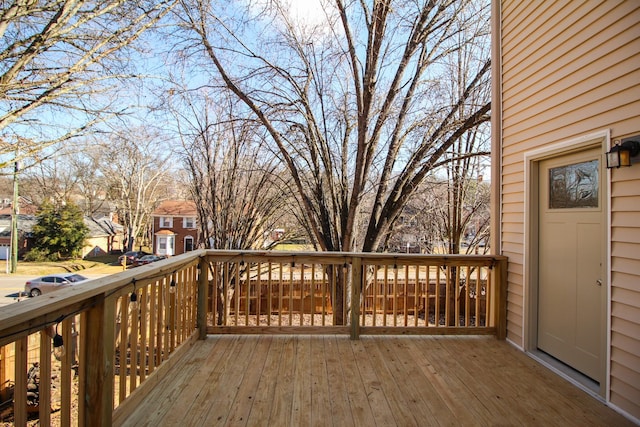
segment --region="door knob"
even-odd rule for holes
[[[602,286],[602,281],[601,279],[597,279],[596,282],[596,283],[598,286]]]

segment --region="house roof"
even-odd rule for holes
[[[91,238],[93,237],[110,236],[120,234],[123,232],[123,227],[120,225],[113,222],[106,218],[95,219],[90,217],[84,216],[84,222],[89,230],[87,237]],[[17,225],[19,231],[30,234],[34,225],[36,224],[38,220],[36,216],[19,214]],[[0,236],[9,236],[11,233],[11,215],[0,215]]]
[[[125,228],[123,226],[112,221],[105,217],[99,218],[98,219],[89,217],[84,218],[85,225],[89,228],[89,232],[88,236],[90,237],[111,236],[121,234]]]
[[[169,230],[164,229],[154,233],[157,235],[175,235],[175,233],[174,232]]]
[[[18,206],[20,215],[36,215],[37,211],[37,206],[28,199],[20,196]],[[10,204],[0,207],[0,215],[11,215],[13,210],[12,203],[8,203]]]
[[[193,217],[197,216],[196,205],[194,201],[188,200],[166,200],[161,203],[158,207],[152,214],[154,216],[161,216],[184,217]]]
[[[19,214],[17,218],[17,226],[18,230],[24,233],[30,234],[34,225],[37,223],[37,217],[33,215]],[[0,214],[0,236],[5,237],[11,235],[11,223],[12,219],[11,215],[5,214]]]

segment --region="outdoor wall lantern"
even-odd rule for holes
[[[607,169],[631,166],[632,162],[632,159],[640,154],[640,142],[627,139],[620,143],[616,144],[611,147],[610,151],[606,153]]]

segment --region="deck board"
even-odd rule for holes
[[[508,344],[491,337],[407,336],[370,336],[354,341],[342,336],[220,335],[197,342],[180,363],[156,385],[123,425],[128,426],[366,426],[512,425],[629,426],[633,424],[599,401],[561,378]]]
[[[259,382],[256,388],[252,406],[247,423],[248,426],[260,426],[269,425],[269,419],[273,403],[274,395],[277,391],[276,389],[278,369],[282,358],[284,345],[284,340],[273,340],[270,344],[268,353],[261,371]]]

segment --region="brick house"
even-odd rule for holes
[[[161,203],[157,209],[152,213],[153,221],[153,241],[152,246],[154,254],[170,256],[182,254],[195,249],[199,242],[199,232],[197,228],[197,212],[195,203],[192,201],[178,200],[168,200]]]

